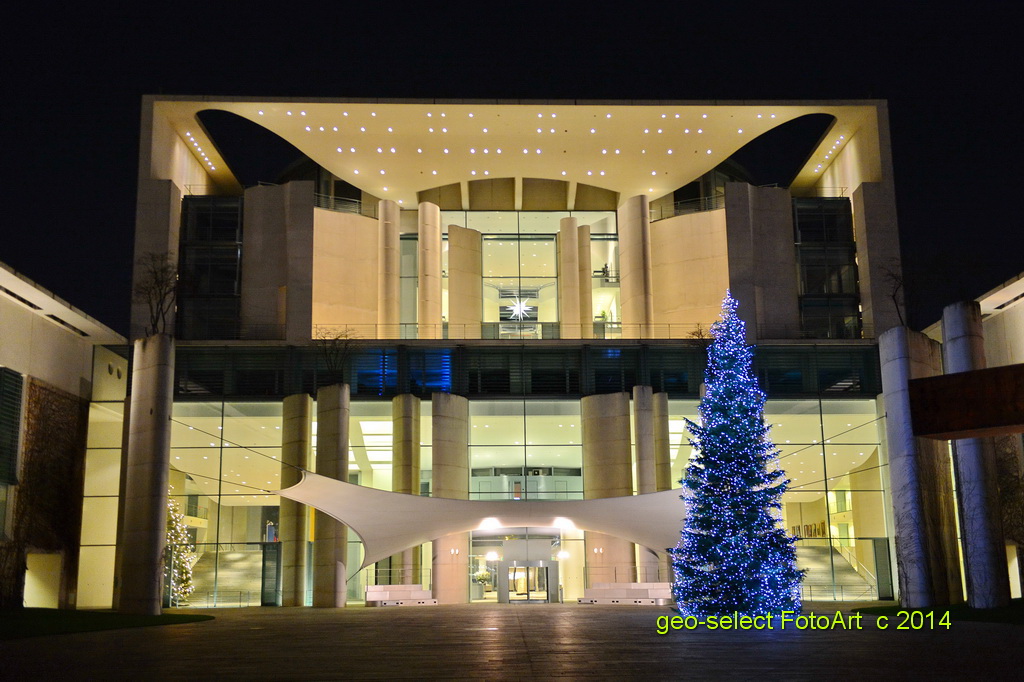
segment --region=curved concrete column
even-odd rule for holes
[[[558,302],[560,329],[560,339],[581,339],[580,318],[581,296],[579,276],[579,252],[577,219],[570,217],[560,219],[557,241],[558,275]]]
[[[449,240],[448,283],[449,311],[448,316],[449,338],[479,339],[481,335],[481,326],[483,310],[482,275],[482,235],[479,231],[451,224],[448,229]]]
[[[397,339],[401,337],[400,327],[400,208],[396,202],[382,199],[378,204],[378,217],[379,235],[378,239],[379,259],[378,284],[378,308],[376,338],[383,339]]]
[[[946,448],[939,442],[914,437],[912,430],[908,386],[908,380],[939,374],[940,354],[938,344],[927,337],[904,327],[895,327],[879,336],[883,395],[886,408],[886,427],[901,604],[910,608],[920,608],[962,601],[957,553],[951,481]]]
[[[393,436],[392,447],[392,492],[419,496],[421,455],[420,446],[420,399],[410,394],[400,394],[392,399]],[[397,555],[393,556],[391,562],[392,573],[391,580],[392,584],[417,582],[419,574],[419,553],[410,548]]]
[[[632,496],[632,477],[629,393],[620,393],[585,396],[581,400],[584,499]],[[635,555],[633,543],[614,536],[588,531],[585,535],[587,570],[589,584],[600,582],[630,582],[635,580]]]
[[[428,202],[422,202],[418,209],[418,250],[417,254],[418,272],[418,295],[417,308],[418,338],[442,338],[442,235],[439,206]]]
[[[432,497],[467,500],[469,489],[469,401],[466,397],[436,392],[432,397]],[[467,603],[469,599],[469,581],[468,577],[470,538],[470,533],[458,533],[437,538],[432,544],[432,584],[433,596],[441,603]]]
[[[346,526],[320,510],[315,511],[314,542],[313,607],[345,607],[347,599],[347,584],[348,534]],[[349,447],[350,387],[344,383],[320,388],[317,394],[317,438],[316,471],[320,476],[348,482]]]
[[[990,437],[953,440],[953,459],[968,603],[975,608],[994,608],[1009,604],[1010,595],[1002,523],[998,502],[999,498],[994,445]],[[943,311],[942,324],[944,366],[947,374],[983,369],[986,365],[981,311],[978,302],[970,301],[947,306]]]
[[[155,615],[160,614],[162,601],[163,555],[165,549],[172,395],[174,376],[174,337],[162,334],[137,340],[134,345],[132,381],[125,474],[123,527],[120,531],[120,585],[118,611],[125,613]]]
[[[282,556],[281,563],[282,606],[303,606],[308,589],[307,580],[308,511],[305,505],[282,498],[279,513],[279,530]],[[281,481],[282,488],[302,481],[302,470],[311,469],[312,433],[312,398],[305,393],[285,397],[283,404],[282,428]]]
[[[649,326],[653,320],[652,265],[649,204],[647,195],[639,195],[627,199],[617,210],[619,241],[620,297],[624,338],[646,338],[649,334]]]

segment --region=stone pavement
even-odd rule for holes
[[[190,624],[33,638],[0,643],[0,679],[129,679],[133,680],[192,679],[328,680],[357,679],[542,679],[550,677],[616,679],[817,679],[852,674],[858,678],[962,679],[967,678],[1020,679],[1024,655],[1024,627],[955,621],[949,629],[913,631],[877,630],[873,617],[863,617],[864,630],[678,631],[657,635],[656,618],[675,615],[668,608],[577,605],[472,605],[431,607],[322,609],[300,608],[253,608],[202,610],[217,620]],[[834,616],[836,604],[806,604],[804,611]]]

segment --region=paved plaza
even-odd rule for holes
[[[852,674],[857,679],[891,678],[935,679],[1018,679],[1024,659],[1024,627],[954,621],[949,629],[911,631],[877,630],[874,617],[863,617],[863,630],[710,631],[704,628],[657,634],[657,617],[674,615],[668,608],[565,605],[471,605],[431,607],[322,609],[300,608],[253,608],[202,610],[216,616],[216,620],[186,624],[33,638],[0,643],[2,679],[194,679],[495,679],[593,678],[604,679],[821,679]],[[835,604],[807,604],[804,610],[834,616]]]

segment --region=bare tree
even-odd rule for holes
[[[359,336],[350,327],[318,326],[316,332],[314,342],[323,355],[327,369],[328,380],[331,384],[344,383],[344,372],[347,361],[355,349],[355,343]]]
[[[176,261],[173,253],[148,252],[137,260],[135,281],[133,289],[133,302],[147,304],[149,323],[146,334],[159,334],[166,333],[170,318],[175,306],[179,282]]]
[[[904,277],[898,260],[892,259],[889,263],[882,268],[883,278],[900,322],[900,326],[905,326],[899,302],[899,295],[904,286]]]

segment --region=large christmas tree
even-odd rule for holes
[[[802,571],[796,568],[794,540],[779,524],[780,499],[789,482],[777,463],[777,452],[762,414],[766,397],[751,370],[754,349],[745,342],[744,324],[736,314],[738,303],[727,293],[722,308],[722,319],[712,325],[705,380],[706,392],[699,406],[701,425],[686,420],[696,451],[682,481],[687,513],[678,547],[672,550],[674,572],[673,595],[681,612],[686,615],[741,614],[776,614],[783,610],[799,611]]]

